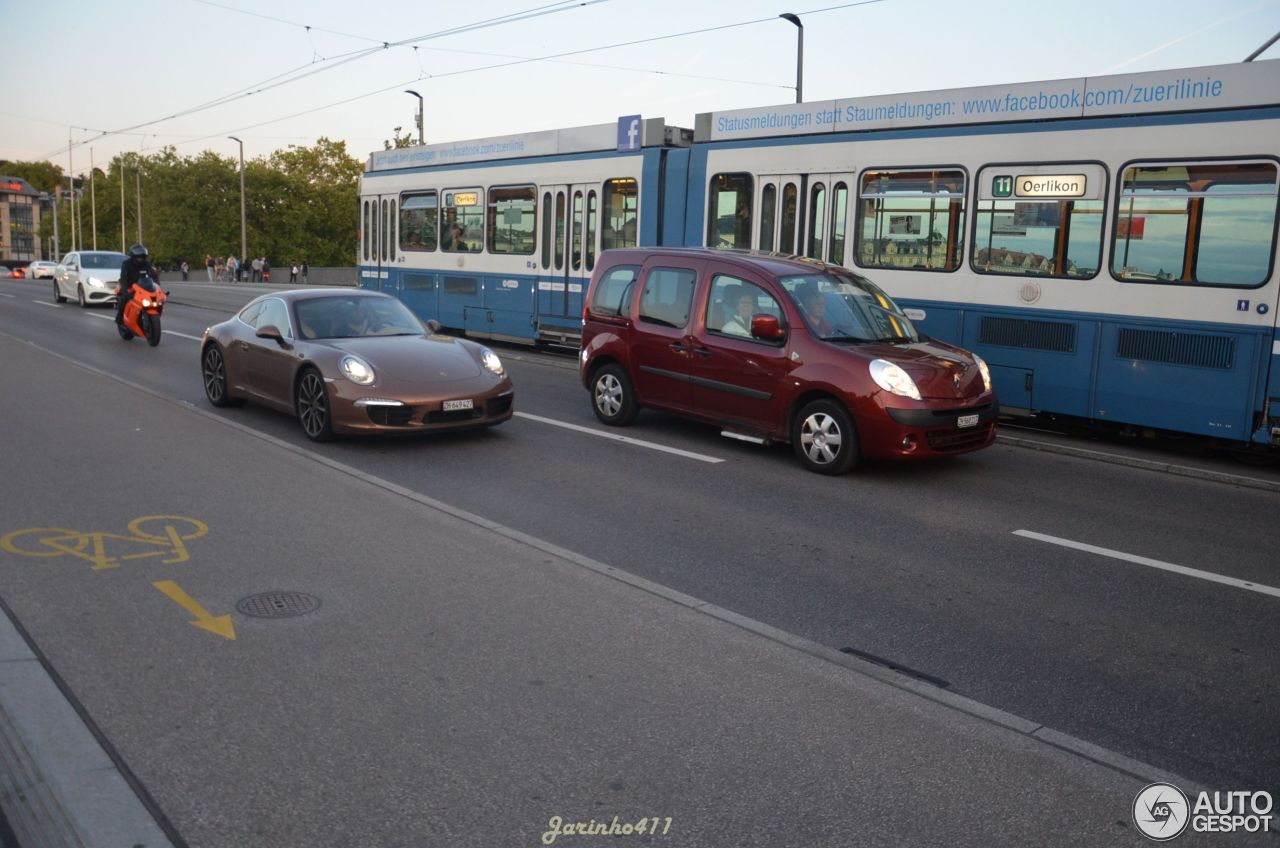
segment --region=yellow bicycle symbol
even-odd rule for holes
[[[84,532],[63,528],[30,528],[14,531],[0,538],[0,549],[25,557],[50,558],[70,555],[92,563],[94,570],[117,568],[125,561],[159,556],[162,564],[174,564],[188,561],[190,557],[185,542],[200,538],[208,532],[207,525],[196,519],[180,516],[153,515],[136,518],[127,525],[128,535],[105,532]],[[117,555],[108,553],[109,546]]]

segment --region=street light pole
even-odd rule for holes
[[[246,218],[245,191],[245,179],[243,153],[243,143],[238,137],[227,137],[231,140],[237,141],[239,148],[240,176],[240,208],[242,243],[240,258],[241,263],[247,261],[247,241]]]
[[[803,69],[803,26],[798,16],[792,13],[783,13],[778,16],[792,23],[798,28],[797,68],[796,77],[796,103],[801,103],[803,99],[802,91]]]
[[[91,211],[92,243],[93,250],[97,251],[96,234],[96,200],[94,176],[93,151],[92,146],[90,149],[90,163]]]
[[[125,197],[125,188],[124,184],[125,174],[125,168],[124,166],[125,160],[123,152],[119,157],[120,199],[121,244],[120,249],[122,253],[126,252]]]
[[[425,144],[424,133],[423,110],[423,97],[415,91],[411,90],[406,90],[404,92],[417,97],[419,103],[417,117],[417,124],[419,140],[420,145]]]

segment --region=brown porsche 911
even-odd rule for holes
[[[251,400],[297,416],[307,437],[322,442],[338,434],[423,432],[495,425],[512,417],[513,386],[496,354],[478,343],[436,334],[434,321],[426,328],[400,301],[382,293],[346,290],[339,293],[310,289],[266,294],[252,301],[233,318],[206,329],[201,344],[201,369],[207,397],[215,407],[235,406]]]

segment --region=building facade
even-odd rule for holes
[[[0,260],[28,262],[43,258],[39,236],[40,220],[40,193],[23,179],[0,175]]]

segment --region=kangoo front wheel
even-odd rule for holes
[[[636,402],[632,385],[625,371],[620,365],[611,363],[602,367],[594,374],[591,385],[593,411],[598,419],[603,423],[610,426],[624,426],[633,422],[638,412],[638,406]]]
[[[858,439],[851,417],[842,405],[832,400],[817,400],[808,404],[800,410],[793,423],[792,441],[794,450],[798,458],[807,469],[821,474],[834,475],[843,474],[855,465],[859,457]]]

